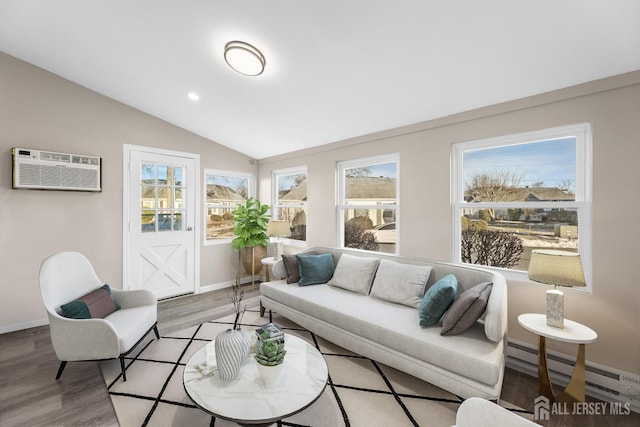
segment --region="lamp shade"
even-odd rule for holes
[[[534,281],[546,284],[569,287],[582,287],[586,286],[583,270],[579,253],[554,250],[533,250],[528,271],[528,278]]]
[[[267,235],[271,237],[281,237],[290,235],[290,227],[288,221],[280,220],[273,220],[268,223]]]

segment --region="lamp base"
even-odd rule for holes
[[[275,243],[275,247],[274,256],[273,256],[276,261],[281,259],[283,252],[283,242],[279,241],[276,241]]]
[[[558,290],[548,290],[546,293],[547,297],[547,301],[546,324],[551,327],[562,328],[564,327],[563,323],[564,317],[564,303],[563,292]]]

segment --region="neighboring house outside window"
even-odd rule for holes
[[[254,195],[254,179],[253,175],[239,172],[235,172],[205,169],[205,211],[206,233],[205,242],[209,243],[226,241],[233,238],[233,216],[231,212],[236,208],[238,204],[243,204],[250,197]]]
[[[338,167],[338,208],[339,246],[343,247],[397,254],[398,250],[397,230],[398,226],[399,193],[398,189],[399,155],[393,154],[370,158],[339,162]]]
[[[484,140],[453,144],[453,223],[454,243],[452,258],[454,262],[478,264],[523,272],[527,271],[532,249],[553,249],[580,253],[586,277],[590,276],[591,254],[591,130],[589,124],[575,125]]]
[[[295,241],[306,242],[307,210],[307,171],[306,166],[272,171],[272,205],[271,210],[273,219],[278,220],[285,220],[289,222],[290,228],[290,235],[283,237],[286,239],[290,239],[289,243],[295,243]]]

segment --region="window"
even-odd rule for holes
[[[183,218],[186,210],[183,204],[183,197],[185,186],[183,177],[184,173],[184,167],[163,164],[147,163],[141,163],[141,188],[140,192],[141,222],[141,232],[145,232],[183,231]]]
[[[342,247],[398,254],[397,232],[398,224],[398,180],[399,158],[397,154],[343,162],[338,163],[338,178],[339,182],[338,203],[339,243]]]
[[[488,266],[523,272],[527,271],[532,249],[555,249],[580,253],[586,277],[590,276],[591,194],[591,129],[588,123],[485,140],[453,144],[453,189],[454,261]]]
[[[239,204],[243,204],[250,197],[254,195],[253,175],[242,173],[205,169],[205,198],[206,242],[210,242],[220,241],[233,238],[233,217],[231,213]]]
[[[306,167],[272,171],[272,218],[276,220],[284,220],[289,221],[291,233],[287,238],[294,240],[306,242],[307,206],[307,171]]]

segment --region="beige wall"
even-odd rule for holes
[[[123,144],[147,146],[199,154],[201,167],[257,173],[257,165],[251,165],[247,156],[200,137],[0,52],[0,272],[0,331],[33,325],[46,318],[39,294],[38,269],[44,258],[58,251],[75,250],[87,255],[102,280],[116,288],[122,288],[122,199],[123,175],[122,166]],[[21,147],[93,155],[103,158],[103,191],[99,193],[20,190],[11,190],[11,147]],[[197,231],[201,247],[200,286],[229,282],[235,277],[236,254],[230,245],[202,246],[202,231]]]
[[[593,294],[568,289],[565,293],[565,312],[567,318],[581,322],[595,329],[599,335],[597,342],[588,346],[587,357],[590,361],[640,374],[640,286],[637,279],[637,264],[639,260],[640,223],[636,218],[640,209],[637,196],[640,174],[640,71],[449,117],[259,161],[260,182],[268,182],[272,169],[308,165],[308,200],[307,233],[309,246],[334,246],[336,242],[336,214],[335,209],[336,165],[337,161],[400,152],[400,255],[445,260],[451,257],[450,160],[452,143],[591,121],[593,133]],[[530,283],[509,281],[509,337],[536,344],[535,336],[523,330],[517,323],[517,315],[528,312],[544,312],[546,287]],[[575,346],[550,344],[550,348],[575,355]],[[270,200],[270,186],[260,186],[260,199]]]

